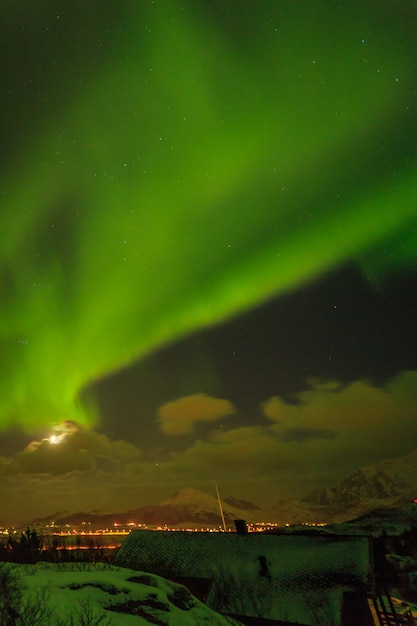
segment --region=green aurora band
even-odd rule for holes
[[[217,324],[273,296],[298,287],[345,262],[356,260],[375,281],[386,272],[406,270],[416,259],[417,207],[417,110],[416,105],[417,23],[415,2],[319,2],[286,0],[254,2],[117,2],[61,3],[60,12],[47,1],[17,7],[9,1],[4,8],[1,46],[10,62],[4,69],[1,129],[6,140],[1,158],[0,307],[0,428],[16,424],[32,429],[68,418],[90,426],[97,418],[93,407],[81,406],[78,395],[93,380],[124,367],[154,350],[204,326]]]

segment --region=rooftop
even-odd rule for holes
[[[115,557],[115,565],[156,573],[168,578],[190,577],[212,579],[213,583],[206,603],[211,607],[223,613],[309,624],[317,624],[317,615],[326,610],[334,621],[338,619],[344,590],[363,591],[371,595],[373,591],[373,575],[370,540],[367,536],[321,535],[280,535],[260,533],[213,533],[161,532],[138,530],[130,534]]]

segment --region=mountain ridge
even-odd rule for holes
[[[377,509],[383,509],[412,502],[417,495],[417,451],[410,454],[360,468],[332,487],[313,490],[300,500],[282,500],[267,509],[258,507],[256,504],[230,496],[222,501],[223,516],[230,527],[236,519],[245,519],[250,523],[271,522],[279,525],[307,523],[335,523],[348,521]],[[152,526],[192,527],[218,527],[223,525],[217,498],[191,487],[176,492],[173,496],[155,505],[147,505],[121,512],[105,513],[97,512],[81,513],[58,512],[51,516],[47,516],[31,521],[30,526],[45,525],[53,520],[56,525],[79,525],[84,521],[91,527],[105,528],[119,524],[140,524]]]
[[[303,503],[327,506],[331,510],[336,511],[355,506],[365,505],[369,501],[374,500],[387,501],[393,504],[407,500],[413,499],[417,491],[417,451],[403,457],[399,457],[375,464],[362,467],[332,487],[314,490],[302,498]]]

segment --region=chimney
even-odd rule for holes
[[[246,520],[241,519],[238,519],[234,520],[236,532],[239,534],[246,534],[248,531]]]

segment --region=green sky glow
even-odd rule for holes
[[[109,16],[89,16],[80,25],[66,13],[60,16],[68,41],[81,40],[91,28],[91,40],[85,59],[75,47],[67,52],[77,70],[60,73],[59,83],[53,82],[55,57],[42,50],[43,30],[31,29],[34,91],[17,98],[25,130],[12,133],[13,151],[2,170],[0,249],[0,424],[4,429],[14,420],[30,428],[69,418],[91,424],[95,411],[77,405],[77,395],[90,381],[133,362],[156,348],[204,326],[216,324],[275,295],[297,287],[344,262],[355,259],[373,279],[392,269],[403,270],[416,259],[417,183],[415,66],[417,61],[416,30],[411,27],[406,2],[401,16],[388,1],[376,17],[369,3],[353,3],[346,10],[329,3],[320,18],[308,2],[264,2],[256,15],[240,10],[241,3],[228,3],[230,11],[196,13],[186,4],[145,3],[138,14],[129,2],[115,31]],[[47,112],[39,104],[44,92],[56,102]],[[105,54],[99,36],[106,32],[110,41]]]

